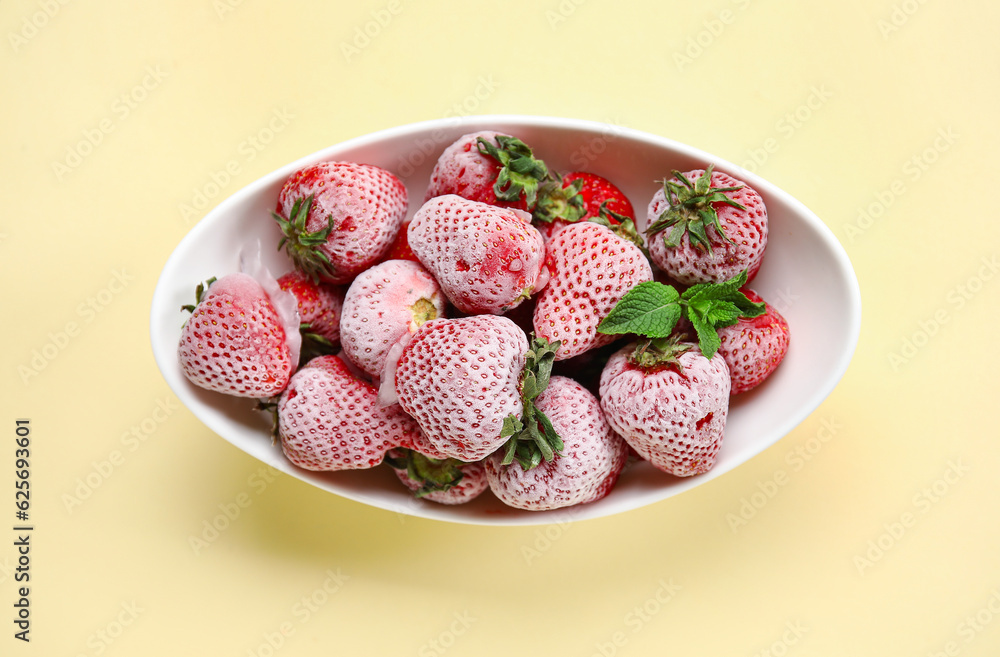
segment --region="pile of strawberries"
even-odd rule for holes
[[[408,190],[394,174],[374,165],[326,161],[294,172],[281,189],[273,216],[295,269],[276,279],[250,258],[238,272],[200,285],[180,338],[179,361],[190,382],[217,392],[256,399],[275,415],[274,434],[287,458],[298,467],[316,471],[374,468],[385,462],[415,495],[444,504],[466,503],[489,488],[503,503],[525,510],[554,509],[598,500],[608,494],[629,462],[641,458],[673,477],[702,474],[714,466],[722,441],[731,397],[759,385],[779,365],[789,346],[788,322],[747,286],[761,265],[768,237],[767,213],[760,195],[744,183],[711,168],[671,173],[651,196],[644,234],[637,232],[632,202],[608,180],[587,171],[556,175],[518,138],[490,130],[464,135],[440,154],[422,206],[408,219]]]

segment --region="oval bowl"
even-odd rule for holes
[[[152,349],[162,375],[183,404],[209,428],[243,451],[278,470],[330,492],[372,506],[406,515],[462,523],[489,525],[530,525],[605,517],[658,502],[724,474],[769,447],[807,418],[832,391],[848,367],[859,337],[861,306],[857,279],[845,251],[826,225],[801,203],[769,182],[727,161],[670,139],[610,124],[563,118],[498,115],[433,120],[384,130],[328,147],[272,172],[230,196],[207,214],[183,239],[166,262],[154,292],[150,316]],[[409,188],[411,216],[421,203],[433,165],[442,150],[461,135],[488,128],[520,136],[554,171],[588,170],[611,179],[630,197],[642,222],[648,204],[660,181],[674,169],[704,168],[709,163],[757,188],[768,207],[770,243],[753,287],[788,319],[791,331],[790,349],[781,367],[758,389],[733,398],[723,444],[715,467],[703,476],[674,478],[641,461],[626,469],[612,493],[597,502],[554,511],[530,512],[506,507],[488,492],[466,505],[446,506],[415,499],[385,466],[366,471],[318,473],[295,468],[271,442],[266,415],[253,410],[254,401],[228,397],[195,387],[182,374],[176,353],[184,316],[179,308],[191,300],[196,282],[237,271],[239,250],[261,241],[264,262],[276,277],[292,268],[288,259],[275,248],[281,236],[270,215],[283,182],[295,169],[324,160],[348,160],[380,166],[397,174]]]

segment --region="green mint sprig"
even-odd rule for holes
[[[707,358],[711,358],[722,344],[716,329],[735,324],[742,317],[756,317],[765,313],[765,304],[752,302],[740,289],[746,282],[748,271],[744,271],[724,283],[704,283],[695,285],[681,293],[670,285],[654,282],[639,283],[626,294],[598,326],[597,331],[604,334],[634,334],[653,339],[669,338],[682,316],[690,321],[696,332],[701,353]]]

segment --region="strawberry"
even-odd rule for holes
[[[411,442],[418,431],[416,423],[397,406],[377,407],[377,390],[369,383],[356,377],[341,358],[330,355],[315,358],[294,375],[277,402],[277,429],[284,454],[292,463],[307,470],[320,471],[370,468],[379,464],[390,449]]]
[[[418,262],[417,258],[410,247],[407,234],[410,221],[408,218],[403,220],[396,238],[383,256],[383,261],[392,260],[408,260]]]
[[[612,225],[619,224],[625,219],[636,220],[632,204],[623,192],[607,179],[590,172],[577,171],[561,176],[550,177],[539,190],[539,198],[533,213],[534,222],[547,242],[556,231],[568,224],[604,216]]]
[[[247,273],[234,273],[198,286],[197,304],[183,307],[192,313],[182,328],[178,353],[182,371],[191,382],[203,388],[240,397],[267,398],[280,393],[286,386],[298,360],[301,341],[298,330],[299,322],[293,297],[279,289],[273,279],[263,284]]]
[[[444,195],[429,200],[415,213],[408,230],[409,243],[420,262],[431,272],[452,304],[461,311],[470,314],[500,314],[514,308],[543,286],[547,278],[542,276],[545,251],[541,235],[531,224],[528,214],[513,209],[502,208],[452,195]]]
[[[402,336],[412,334],[426,321],[444,316],[445,298],[433,277],[419,263],[406,260],[390,260],[376,265],[357,276],[346,293],[340,327],[344,353],[368,375],[377,379],[381,378],[388,352]]]
[[[507,318],[490,315],[480,315],[453,319],[435,319],[423,324],[404,347],[394,369],[391,362],[387,365],[383,388],[393,385],[401,407],[416,420],[427,439],[442,455],[468,462],[480,460],[508,441],[501,433],[507,416],[520,416],[524,410],[519,388],[519,379],[526,360],[529,344],[524,332]],[[380,398],[385,402],[393,399],[382,391]]]
[[[714,465],[721,446],[729,406],[730,382],[728,367],[720,352],[710,359],[703,356],[697,345],[667,339],[654,341],[645,340],[625,346],[610,357],[602,373],[600,385],[601,406],[609,423],[641,457],[660,470],[681,477],[705,473]]]
[[[747,281],[752,280],[760,266],[767,243],[768,231],[767,212],[762,199],[756,191],[728,174],[713,171],[710,165],[706,170],[697,169],[683,173],[673,171],[676,181],[664,180],[662,188],[655,193],[648,208],[648,229],[649,252],[654,263],[676,281],[685,285],[707,282],[717,283],[730,279],[743,270],[747,270]]]
[[[297,268],[316,280],[337,284],[348,283],[359,273],[379,260],[397,237],[408,203],[407,189],[395,175],[376,166],[349,162],[323,162],[295,171],[284,184],[279,195],[276,211],[272,213],[284,235],[278,249],[284,247]]]
[[[518,463],[503,464],[503,452],[494,453],[484,461],[489,486],[495,495],[509,506],[527,510],[548,510],[595,501],[610,491],[626,462],[627,452],[626,442],[609,427],[597,398],[572,379],[553,375],[545,389],[536,399],[536,407],[546,414],[563,443],[562,453],[553,459],[526,470]]]
[[[719,350],[729,367],[732,383],[731,394],[737,394],[751,389],[757,386],[775,370],[783,359],[789,347],[789,325],[782,315],[752,290],[744,288],[743,292],[750,301],[764,304],[765,310],[763,314],[752,318],[740,318],[736,324],[718,329],[721,344]]]
[[[425,200],[444,195],[453,194],[479,202],[506,207],[511,207],[530,212],[536,203],[538,186],[549,174],[544,162],[534,158],[531,149],[519,139],[499,132],[488,130],[464,135],[447,147],[442,153],[433,169]]]
[[[303,338],[303,356],[306,361],[312,359],[308,354],[330,353],[340,342],[340,322],[344,293],[340,287],[315,282],[300,270],[293,270],[278,278],[277,283],[281,289],[292,294],[296,300],[301,323],[299,328]]]
[[[463,504],[477,497],[488,488],[485,470],[482,462],[467,463],[449,458],[434,458],[413,450],[399,448],[390,451],[385,461],[393,468],[400,481],[418,497],[433,502],[449,505]]]
[[[549,281],[537,298],[533,320],[536,335],[561,343],[556,359],[563,360],[611,342],[615,337],[598,333],[596,328],[625,294],[637,284],[652,280],[652,270],[640,247],[603,226],[589,221],[569,225],[556,233],[547,247],[546,265],[550,273]]]

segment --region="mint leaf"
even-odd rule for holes
[[[666,337],[670,335],[681,316],[682,310],[679,293],[671,286],[652,281],[641,283],[628,291],[598,326],[598,332],[606,334],[618,334],[633,333],[653,338]]]
[[[721,345],[721,341],[718,335],[716,328],[704,318],[693,314],[689,318],[697,334],[699,347],[702,353],[706,358],[711,359]]]

